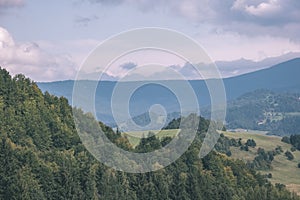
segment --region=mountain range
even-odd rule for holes
[[[161,85],[153,84],[149,81],[139,82],[128,82],[102,81],[96,84],[98,84],[95,95],[95,105],[97,118],[107,124],[114,124],[115,122],[112,115],[111,106],[112,95],[116,85],[120,85],[125,89],[118,95],[121,97],[123,96],[122,92],[127,93],[126,88],[136,87],[138,85],[142,85],[139,89],[135,91],[128,102],[122,102],[125,104],[119,106],[129,106],[130,114],[131,118],[148,112],[152,105],[157,104],[161,104],[164,108],[166,113],[180,112],[180,105],[176,97],[176,95],[184,95],[185,91],[179,92],[181,94],[176,94]],[[300,72],[300,58],[296,58],[275,65],[268,68],[233,77],[223,79],[226,92],[226,97],[228,101],[234,100],[238,97],[248,92],[254,91],[258,89],[266,89],[278,92],[300,92],[300,80],[299,76]],[[43,92],[47,91],[52,94],[66,97],[72,104],[72,96],[74,80],[38,83],[38,85]],[[190,80],[189,83],[195,92],[200,108],[210,105],[210,97],[205,80]],[[166,80],[159,82],[168,84],[178,88],[186,81],[184,80]],[[80,80],[82,84],[88,88],[96,82],[92,80]],[[186,112],[193,112],[196,108],[190,107],[183,111]],[[84,93],[81,98],[89,98]],[[84,108],[87,111],[91,111]]]
[[[268,68],[277,64],[285,62],[291,60],[295,58],[299,58],[300,57],[300,53],[298,52],[289,52],[291,53],[284,54],[280,56],[274,57],[269,57],[264,59],[260,61],[255,61],[243,58],[239,59],[240,60],[228,61],[216,61],[216,64],[221,73],[223,78],[233,77],[236,76],[256,71]]]

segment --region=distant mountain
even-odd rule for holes
[[[299,58],[300,56],[300,52],[292,52],[276,57],[269,57],[260,61],[254,61],[242,58],[242,59],[231,61],[216,61],[216,65],[217,65],[220,71],[220,72],[224,78],[231,77],[256,71],[259,70],[265,69],[275,65],[279,63],[285,62],[291,60],[295,58]]]
[[[295,59],[291,60],[279,64],[269,68],[246,74],[226,79],[224,79],[224,82],[226,89],[227,96],[231,99],[235,98],[247,92],[252,91],[258,89],[270,89],[276,91],[286,91],[295,92],[300,91],[300,77],[299,79],[300,71],[300,58]]]
[[[240,96],[245,93],[260,89],[266,89],[279,92],[281,91],[290,92],[300,92],[300,58],[296,58],[273,66],[269,68],[234,77],[224,79],[224,84],[227,96],[227,100],[232,100]],[[165,109],[167,113],[180,112],[180,105],[176,97],[172,92],[164,87],[153,84],[147,81],[143,82],[119,82],[118,84],[125,88],[122,92],[126,93],[128,88],[134,87],[138,85],[144,85],[133,94],[129,103],[131,118],[146,113],[153,104],[161,104]],[[113,81],[101,81],[98,85],[95,97],[96,103],[96,111],[98,119],[108,124],[114,124],[111,109],[111,99],[113,90],[115,87],[117,82]],[[69,80],[67,81],[51,82],[38,84],[42,91],[47,91],[52,94],[59,96],[65,96],[72,103],[72,94],[74,81]],[[210,104],[210,96],[204,80],[191,80],[189,82],[196,94],[200,107],[206,106]],[[169,80],[167,81],[162,81],[179,88],[184,81],[182,80]],[[87,88],[94,82],[81,80]],[[185,112],[194,111],[195,107],[186,108]],[[129,106],[124,102],[120,102],[121,106]],[[185,91],[181,93],[176,95],[185,95]],[[82,94],[81,98],[85,98],[85,94]]]

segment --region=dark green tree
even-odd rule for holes
[[[293,160],[294,159],[294,155],[289,151],[287,151],[285,152],[285,156],[286,156],[288,160]]]

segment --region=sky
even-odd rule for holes
[[[32,0],[0,0],[0,66],[7,69],[12,74],[22,73],[36,81],[49,81],[74,79],[84,60],[101,42],[114,35],[132,29],[147,27],[154,27],[167,28],[180,32],[197,41],[204,49],[213,61],[232,61],[242,59],[258,62],[267,58],[280,56],[293,52],[300,53],[300,0],[180,0],[159,0],[155,1],[145,0],[54,0],[50,1]],[[119,62],[105,72],[108,78],[114,78],[123,76],[136,65],[142,64],[144,57],[151,58],[147,52],[129,56]],[[170,65],[179,72],[185,71],[188,78],[193,78],[186,64],[171,57],[164,65]],[[220,71],[225,77],[234,74],[238,74],[259,69],[260,66],[236,69],[229,67]]]

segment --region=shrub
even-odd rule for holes
[[[294,146],[292,147],[291,148],[291,152],[295,152],[297,150]]]
[[[270,174],[267,174],[267,178],[272,178],[272,173],[268,173]]]
[[[286,156],[288,160],[293,160],[294,158],[293,154],[289,151],[287,151],[285,152],[285,156]]]
[[[256,146],[256,142],[252,139],[248,139],[246,143],[247,146],[254,147]]]
[[[242,145],[240,148],[240,150],[245,151],[249,151],[248,145]]]
[[[281,146],[277,146],[275,149],[277,155],[283,153],[283,150]]]
[[[232,154],[232,153],[230,150],[226,152],[226,154],[229,158]]]
[[[286,136],[284,136],[281,140],[281,141],[286,143],[288,144],[292,143],[290,141],[290,137]]]

